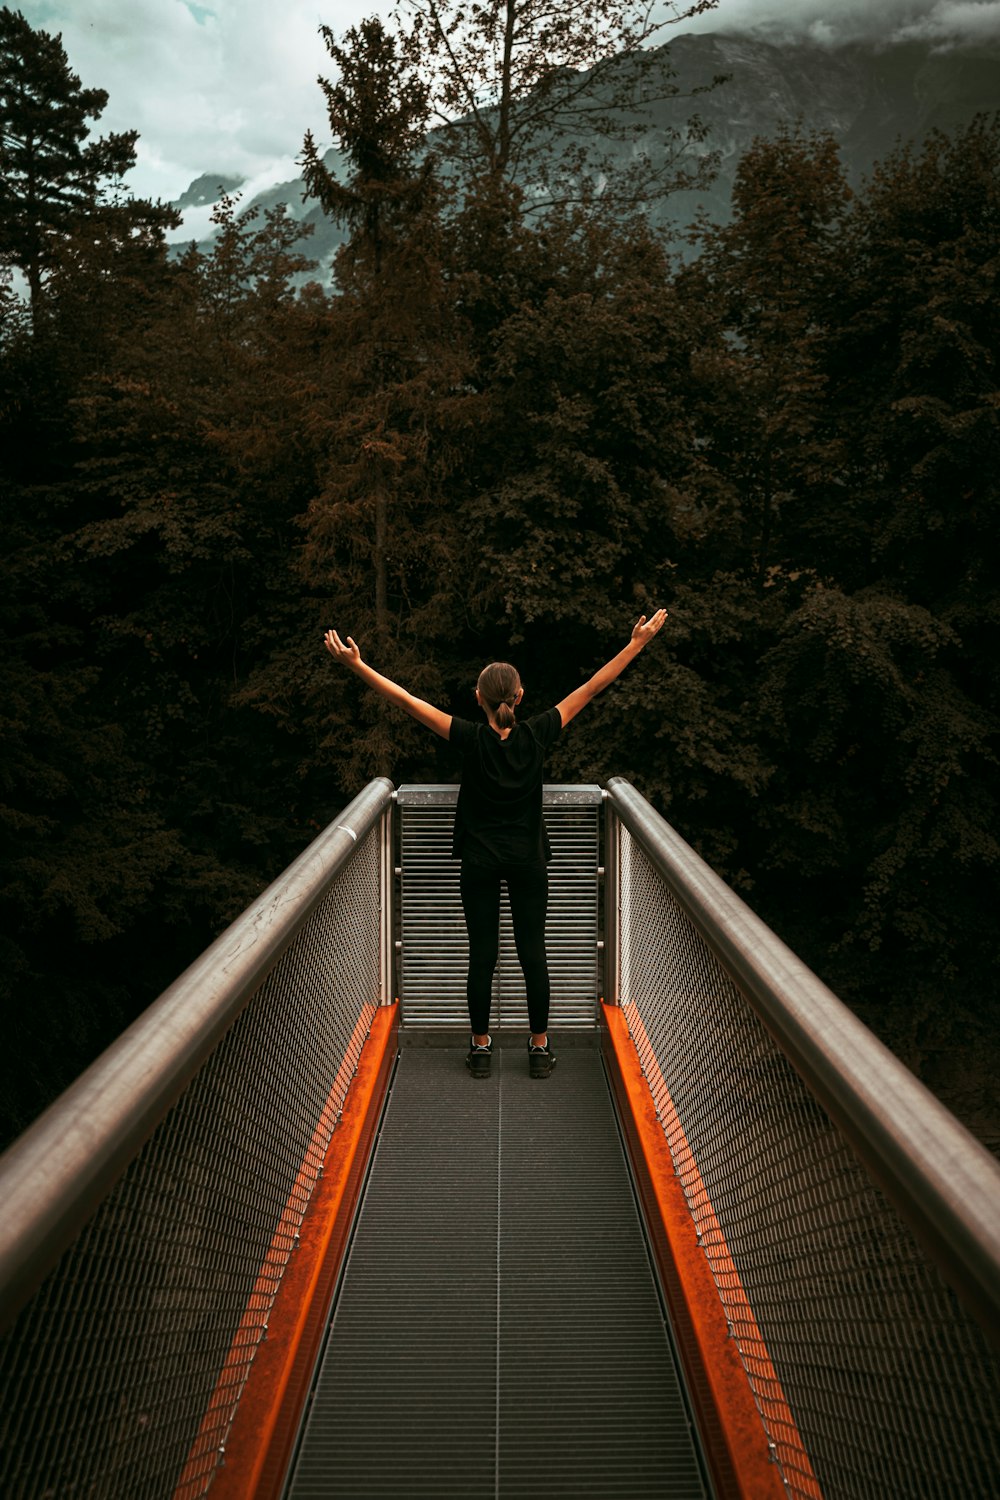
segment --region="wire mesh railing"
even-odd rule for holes
[[[375,781],[263,896],[10,1151],[0,1166],[0,1267],[5,1331],[0,1356],[0,1494],[24,1500],[58,1496],[192,1500],[210,1487],[239,1398],[337,1122],[376,1008],[388,993],[391,783]]]
[[[1000,1493],[1000,1363],[996,1344],[1000,1298],[1000,1167],[742,903],[627,783],[615,780],[608,790],[609,978],[627,1023],[770,1444],[790,1495],[808,1500],[985,1497]]]

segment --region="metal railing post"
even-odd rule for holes
[[[396,880],[395,841],[397,794],[394,790],[390,802],[383,814],[380,829],[380,1004],[385,1005],[393,1004],[396,992],[395,973],[395,900]]]
[[[620,825],[616,810],[605,790],[602,794],[605,813],[604,828],[605,838],[604,861],[604,999],[607,1004],[620,1005],[621,946],[620,867]]]

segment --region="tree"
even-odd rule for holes
[[[763,910],[789,942],[901,1049],[913,1049],[929,1031],[945,1036],[986,1005],[999,956],[994,921],[1000,850],[996,772],[997,718],[965,693],[957,666],[962,646],[954,631],[922,607],[876,587],[847,595],[836,588],[814,588],[788,618],[761,665],[757,688],[760,742],[777,767],[757,811],[758,835],[750,840]]]
[[[1000,127],[981,120],[970,130],[894,152],[850,205],[828,155],[790,139],[756,145],[740,167],[734,222],[706,235],[706,256],[688,275],[689,289],[720,309],[719,337],[698,354],[704,389],[701,493],[711,493],[752,562],[743,571],[760,582],[758,662],[748,664],[747,707],[758,752],[771,767],[766,795],[744,809],[739,840],[761,913],[916,1066],[927,1039],[958,1031],[981,1006],[997,962],[994,910],[999,862],[997,761],[996,580],[987,560],[996,554],[998,419],[995,290],[1000,198]]]
[[[884,578],[958,627],[980,633],[984,618],[997,609],[997,583],[991,560],[1000,545],[997,475],[1000,456],[1000,315],[996,293],[997,257],[1000,252],[1000,117],[980,118],[951,138],[936,132],[919,149],[903,147],[878,167],[850,219],[844,253],[838,333],[831,354],[831,375],[864,467],[857,477],[864,489],[868,526],[859,540],[859,562],[869,578]],[[985,651],[995,665],[996,653],[991,645]],[[1000,707],[995,684],[993,706]]]
[[[471,182],[489,183],[495,191],[504,183],[516,182],[536,208],[604,198],[633,208],[657,193],[699,185],[713,165],[708,157],[687,154],[704,139],[700,123],[694,118],[686,131],[656,130],[663,159],[656,161],[637,144],[654,125],[658,103],[677,97],[666,49],[651,46],[668,28],[712,9],[718,0],[693,0],[659,21],[644,0],[614,0],[602,6],[580,6],[564,0],[482,0],[468,8],[455,0],[401,0],[400,12],[410,20],[430,79],[435,148]]]
[[[318,199],[326,213],[354,231],[354,253],[371,253],[376,275],[380,270],[385,240],[399,224],[411,223],[429,189],[434,160],[428,159],[421,170],[414,170],[414,160],[423,146],[428,114],[428,89],[418,71],[414,37],[391,33],[374,17],[349,30],[341,43],[328,26],[320,27],[325,45],[339,72],[334,82],[318,79],[325,96],[331,130],[352,169],[348,184],[341,184],[323,160],[311,132],[306,133],[302,159],[307,195]]]
[[[71,539],[95,595],[94,652],[115,684],[113,714],[133,725],[135,742],[146,743],[155,800],[203,871],[201,894],[213,920],[231,905],[233,889],[253,885],[259,861],[270,862],[273,839],[284,854],[295,837],[282,793],[272,812],[254,774],[255,755],[242,735],[255,736],[235,703],[252,670],[270,655],[289,618],[304,611],[296,567],[299,516],[316,484],[308,444],[299,431],[314,373],[308,364],[312,315],[292,291],[292,279],[310,264],[295,248],[303,228],[277,208],[262,223],[227,199],[216,213],[219,231],[209,256],[191,250],[140,328],[125,329],[102,369],[82,387],[75,402],[77,451],[75,487],[89,515]],[[253,726],[266,758],[275,753],[261,721]]]
[[[416,73],[412,39],[394,37],[375,19],[349,31],[341,44],[325,29],[325,41],[340,74],[334,85],[323,81],[332,132],[350,167],[346,185],[335,180],[307,135],[304,156],[307,190],[352,231],[335,264],[339,293],[327,307],[320,392],[310,412],[310,432],[317,445],[320,485],[305,519],[304,561],[310,583],[350,612],[354,629],[386,669],[428,693],[434,690],[427,646],[453,636],[459,597],[455,521],[444,484],[458,457],[458,435],[471,401],[465,335],[456,290],[445,274],[441,196],[433,158],[422,159],[427,92]],[[380,699],[365,696],[355,706],[353,685],[341,681],[338,687],[367,728],[345,745],[344,778],[363,772],[389,774],[421,740],[415,725],[398,723]],[[326,702],[326,741],[338,712]]]
[[[843,476],[850,448],[830,418],[826,354],[830,321],[842,280],[841,230],[850,195],[833,137],[782,128],[773,140],[757,140],[744,155],[734,176],[732,221],[724,225],[701,224],[696,235],[704,249],[686,277],[688,297],[697,297],[714,311],[714,338],[707,340],[697,360],[707,440],[701,461],[706,490],[731,486],[731,508],[740,537],[741,565],[756,579],[758,587],[772,586],[784,575],[817,565],[814,529],[834,485],[833,507],[840,513],[844,500]]]
[[[123,288],[96,253],[77,256],[48,278],[43,337],[12,336],[0,346],[0,392],[14,394],[18,378],[36,400],[0,402],[0,439],[19,437],[6,447],[4,587],[0,599],[8,645],[2,659],[3,759],[0,765],[0,901],[7,944],[0,986],[11,989],[23,1053],[17,1076],[0,1082],[0,1105],[24,1125],[52,1087],[67,1083],[307,842],[318,799],[298,774],[305,755],[275,692],[267,713],[240,698],[253,672],[282,644],[303,659],[314,605],[295,570],[300,536],[295,522],[316,487],[302,428],[314,317],[295,297],[291,282],[308,264],[293,249],[302,228],[277,211],[261,225],[226,206],[211,257],[192,252],[177,267]],[[73,355],[88,290],[104,318],[97,349]]]
[[[27,279],[33,311],[38,309],[46,272],[57,258],[60,242],[80,220],[107,212],[121,233],[128,235],[137,227],[157,233],[179,221],[173,210],[139,200],[124,202],[116,187],[134,164],[137,132],[116,133],[88,142],[89,122],[98,120],[108,101],[106,90],[83,87],[78,76],[72,72],[60,37],[34,30],[20,13],[5,6],[0,10],[0,265],[18,267]]]
[[[827,358],[831,398],[855,456],[851,477],[851,526],[840,526],[840,572],[869,598],[879,594],[887,621],[906,605],[909,635],[924,646],[885,698],[903,706],[882,756],[868,758],[870,777],[886,788],[885,766],[896,767],[878,821],[850,820],[861,848],[867,847],[866,827],[882,829],[860,883],[866,898],[854,941],[868,943],[866,985],[910,998],[925,1035],[982,1014],[998,961],[994,912],[1000,871],[1000,679],[997,644],[1000,593],[992,560],[1000,547],[1000,367],[996,283],[1000,241],[1000,117],[980,118],[950,137],[935,131],[921,146],[901,147],[877,167],[845,224],[840,298]],[[824,529],[833,538],[839,519],[831,513]]]
[[[469,506],[478,615],[503,617],[513,642],[527,635],[534,624],[602,639],[618,617],[621,599],[650,600],[652,552],[669,553],[673,539],[666,472],[675,475],[685,465],[688,434],[679,398],[691,332],[670,293],[670,266],[657,240],[637,224],[629,235],[569,216],[550,220],[542,245],[528,235],[509,261],[508,272],[517,283],[520,304],[495,330],[477,452],[468,469],[477,490]]]

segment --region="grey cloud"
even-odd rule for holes
[[[722,0],[718,7],[705,14],[696,24],[696,30],[739,31],[756,30],[778,40],[810,40],[819,44],[836,45],[862,40],[880,42],[920,39],[945,45],[959,41],[982,41],[1000,38],[1000,0]]]

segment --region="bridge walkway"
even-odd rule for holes
[[[561,1044],[556,1070],[545,1082],[529,1078],[522,1034],[497,1038],[491,1079],[473,1081],[464,1070],[460,1038],[418,1032],[406,1035],[288,1492],[289,1500],[414,1496],[468,1500],[539,1495],[661,1497],[702,1500],[706,1487],[671,1341],[649,1259],[595,1032],[572,1035]]]
[[[373,781],[4,1155],[0,1175],[0,1495],[26,1500],[89,1495],[138,1500],[298,1500],[302,1497],[700,1496],[723,1500],[991,1500],[1000,1493],[1000,1166],[626,781],[545,788],[552,847],[549,947],[557,1070],[545,1083],[527,1077],[523,996],[503,920],[494,1013],[495,1076],[479,1082],[465,1074],[463,925],[450,839],[455,789]]]

